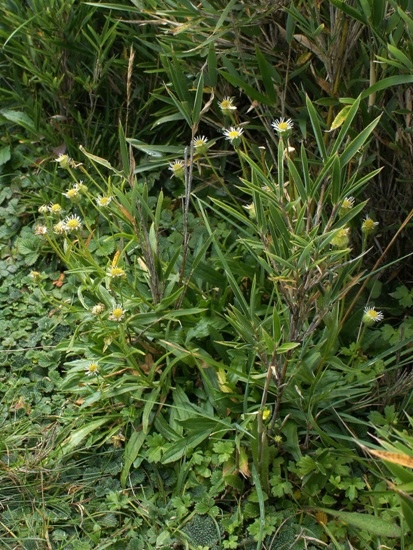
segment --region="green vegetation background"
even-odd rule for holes
[[[412,0],[219,1],[123,0],[114,3],[71,0],[4,0],[0,8],[0,125],[0,277],[0,548],[11,549],[290,549],[410,548],[413,543],[413,465],[411,344],[413,335],[411,234],[413,154],[412,130],[413,36]]]

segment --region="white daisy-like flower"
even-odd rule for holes
[[[363,317],[362,319],[363,323],[369,326],[373,324],[382,320],[383,320],[384,316],[382,312],[378,311],[376,311],[375,307],[371,306],[365,306],[364,311]]]
[[[43,204],[38,208],[38,212],[42,214],[49,212],[49,205]]]
[[[243,131],[244,131],[242,127],[230,127],[229,129],[225,129],[223,133],[224,133],[225,136],[231,143],[235,140],[239,139],[243,133]]]
[[[220,109],[225,113],[225,112],[229,112],[237,110],[237,108],[234,104],[234,98],[232,97],[227,96],[218,104]]]
[[[285,120],[284,117],[279,118],[281,119],[277,119],[271,124],[278,134],[283,134],[292,130],[293,126],[293,124],[292,119],[289,119]]]
[[[73,214],[69,216],[64,220],[64,227],[66,232],[72,232],[80,230],[82,226],[82,223],[80,217],[76,215]]]
[[[112,310],[108,318],[113,321],[119,322],[123,319],[126,312],[121,306],[115,306]]]
[[[78,184],[77,182],[74,186],[75,190],[76,188],[78,192],[84,194],[88,191],[88,187],[81,181],[80,180]]]
[[[55,214],[57,215],[62,213],[63,211],[63,210],[60,204],[57,203],[53,203],[49,205],[48,209],[50,213]]]
[[[64,193],[62,193],[64,196],[70,200],[72,200],[78,197],[79,193],[79,191],[77,187],[75,186],[70,189],[69,189]]]
[[[171,177],[176,177],[182,179],[184,179],[185,176],[184,161],[180,160],[174,160],[173,162],[169,163],[169,170],[173,172]]]
[[[207,144],[208,140],[205,136],[198,136],[193,138],[192,142],[195,152],[200,154],[204,154],[206,153],[208,148]]]
[[[108,268],[107,274],[109,277],[116,278],[124,277],[126,276],[126,272],[122,268],[114,266],[112,266]]]
[[[92,361],[85,369],[86,375],[89,376],[97,376],[99,372],[99,366],[97,363],[93,362]]]
[[[107,207],[110,203],[112,201],[112,197],[110,196],[102,196],[100,195],[95,199],[98,206],[101,207]]]
[[[72,164],[72,162],[70,158],[67,154],[61,154],[54,160],[64,169],[68,169]]]

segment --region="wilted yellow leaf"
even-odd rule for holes
[[[397,453],[372,449],[368,449],[364,447],[369,453],[388,462],[390,462],[399,465],[408,467],[413,469],[413,457],[403,453]]]
[[[348,113],[350,110],[352,106],[351,105],[347,105],[337,114],[331,125],[330,130],[330,131],[334,130],[338,128],[343,124],[347,117]]]

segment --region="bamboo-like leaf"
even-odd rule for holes
[[[361,94],[361,99],[364,99],[373,94],[379,91],[387,89],[391,87],[400,86],[404,84],[413,84],[413,75],[396,75],[394,76],[388,77],[380,80],[366,90]]]
[[[342,190],[342,178],[343,174],[340,159],[336,154],[332,169],[331,191],[331,195],[333,204],[337,204],[340,198]]]
[[[354,19],[366,25],[368,23],[366,18],[363,15],[361,11],[350,6],[347,1],[341,0],[330,0],[331,4],[332,4],[340,9],[345,13]]]
[[[388,44],[387,47],[392,56],[396,58],[401,64],[405,68],[411,72],[413,68],[413,64],[411,59],[404,54],[401,50],[390,44]]]
[[[177,104],[185,102],[187,104],[191,102],[191,95],[188,88],[188,83],[187,79],[182,71],[181,64],[176,56],[172,55],[171,60],[165,55],[161,55],[161,60],[166,70],[171,81],[173,86],[173,90],[176,95],[172,94],[173,97],[177,98]],[[167,87],[167,91],[172,95],[168,87]]]
[[[315,137],[321,157],[325,161],[327,160],[328,156],[324,141],[324,137],[321,128],[318,115],[313,105],[308,96],[306,96],[306,103],[307,109],[313,129]]]
[[[359,133],[357,137],[353,139],[351,143],[346,147],[340,157],[340,160],[343,167],[352,159],[357,152],[364,144],[372,133],[374,129],[377,125],[380,119],[380,116],[375,119],[363,130]]]
[[[297,168],[292,160],[288,158],[288,167],[290,180],[292,180],[293,184],[297,189],[303,203],[305,203],[308,199],[308,193],[304,183],[299,172],[298,172]],[[305,166],[304,170],[307,167]]]
[[[413,19],[403,10],[399,4],[400,3],[393,0],[389,0],[389,2],[393,7],[397,13],[402,19],[406,24],[407,28],[411,36],[413,33]]]
[[[122,168],[126,178],[129,178],[131,168],[129,154],[126,140],[122,124],[119,122],[119,143],[121,156]]]
[[[217,58],[215,50],[215,45],[213,41],[209,45],[207,63],[208,70],[207,73],[207,81],[206,83],[208,86],[215,87],[217,82],[217,74],[218,76],[217,67]]]
[[[263,55],[257,45],[256,47],[256,57],[258,66],[260,73],[265,89],[266,93],[271,101],[275,104],[277,100],[277,95],[276,90],[274,85],[274,81],[277,77],[277,74],[273,66],[268,62],[267,58]]]
[[[202,107],[203,100],[204,84],[204,77],[202,72],[199,77],[192,112],[192,127],[194,131],[200,120],[200,115]]]

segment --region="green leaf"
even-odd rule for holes
[[[7,119],[9,121],[19,125],[30,131],[35,133],[37,130],[35,125],[32,119],[25,113],[20,111],[16,111],[11,109],[0,109],[0,115]]]
[[[318,115],[313,105],[308,96],[306,96],[306,103],[307,109],[313,129],[315,137],[321,157],[324,161],[328,158],[327,152],[324,141],[324,137],[321,128]]]
[[[360,148],[361,148],[372,133],[374,129],[377,125],[381,117],[380,116],[375,119],[363,130],[358,134],[344,150],[340,157],[340,160],[343,167],[352,159]]]
[[[162,158],[166,154],[171,154],[176,155],[183,156],[184,152],[184,146],[174,146],[154,145],[145,143],[137,139],[129,138],[126,141],[134,147],[152,157]]]
[[[129,177],[131,165],[128,150],[127,143],[122,125],[119,122],[119,138],[120,150],[121,154],[122,168],[126,178]]]
[[[365,25],[369,24],[366,19],[363,15],[360,9],[356,9],[350,6],[347,1],[341,0],[330,0],[331,4],[332,4],[340,9],[349,16]]]
[[[91,421],[87,425],[72,432],[68,438],[61,443],[61,454],[66,455],[68,454],[78,447],[83,440],[92,432],[96,430],[106,423],[110,423],[112,417],[108,416]]]
[[[401,501],[401,505],[403,516],[406,522],[411,533],[413,533],[413,504],[411,500],[408,496],[403,495],[399,493],[399,496]]]
[[[199,77],[198,83],[195,96],[193,108],[192,113],[193,129],[197,126],[200,120],[200,114],[202,107],[203,100],[204,84],[204,77],[202,72]]]
[[[109,161],[105,159],[92,154],[86,151],[82,145],[80,145],[79,148],[84,155],[88,158],[94,162],[107,168],[115,172],[117,171],[112,167],[112,166]]]
[[[412,71],[413,67],[413,63],[412,62],[401,50],[390,44],[387,45],[389,51],[391,55],[397,59],[407,70]]]
[[[274,85],[274,81],[279,81],[279,76],[272,65],[268,62],[267,58],[263,55],[257,45],[256,48],[256,56],[258,67],[260,71],[260,75],[264,84],[265,89],[266,93],[271,101],[275,104],[277,101],[277,93]]]
[[[11,149],[9,145],[5,146],[0,149],[0,166],[3,165],[10,160],[11,156]]]
[[[215,46],[213,42],[209,43],[208,58],[207,57],[208,66],[207,64],[208,69],[206,83],[208,86],[215,87],[217,82],[217,58],[215,50]]]
[[[295,349],[300,346],[300,343],[294,342],[287,342],[281,345],[282,346],[277,347],[277,353],[281,354],[289,351]]]
[[[361,94],[361,98],[364,99],[373,94],[379,91],[384,90],[388,88],[396,86],[400,86],[404,84],[413,84],[413,75],[396,75],[382,79],[370,87]]]
[[[144,442],[146,434],[142,430],[133,432],[130,438],[125,447],[124,458],[124,466],[121,475],[120,480],[122,487],[126,486],[127,477],[128,477],[130,469],[133,463],[136,459]]]
[[[180,438],[179,440],[169,445],[169,448],[166,449],[161,462],[163,464],[168,464],[180,460],[186,453],[195,448],[206,439],[210,436],[212,430],[208,430],[198,433],[193,434],[189,436]]]
[[[345,512],[322,508],[317,508],[317,509],[333,516],[352,526],[369,532],[378,536],[393,538],[400,538],[402,533],[401,529],[397,524],[389,522],[381,518],[369,514],[354,512]]]

